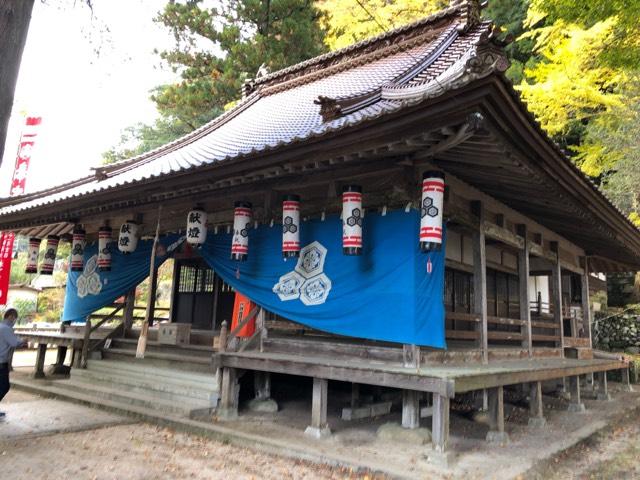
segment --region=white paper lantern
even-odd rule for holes
[[[235,203],[233,233],[231,255],[231,260],[244,261],[247,259],[248,253],[249,240],[248,236],[252,221],[252,203],[241,201]]]
[[[123,223],[119,231],[118,248],[122,253],[126,254],[134,252],[136,250],[138,241],[138,231],[139,227],[137,223],[131,220],[126,221],[128,222]]]
[[[420,248],[424,252],[441,250],[442,240],[442,230],[443,208],[445,181],[445,176],[443,172],[437,171],[427,171],[423,175],[420,231]]]
[[[25,270],[25,273],[30,274],[37,273],[37,265],[41,239],[37,238],[30,238],[29,242],[27,258],[27,262]]]
[[[205,242],[207,234],[206,226],[207,220],[207,214],[201,207],[197,207],[188,213],[187,224],[187,230],[186,239],[189,244],[196,245],[201,245]]]
[[[56,235],[49,235],[47,238],[47,243],[44,257],[41,264],[40,269],[40,274],[47,275],[51,275],[54,269],[57,252],[59,241],[59,237]]]
[[[73,232],[72,239],[71,262],[71,271],[83,271],[84,265],[84,252],[85,246],[86,234],[85,230],[80,227],[76,227]]]
[[[284,258],[291,258],[298,257],[300,253],[300,197],[297,195],[285,195],[283,199],[283,237],[282,250]]]
[[[108,226],[100,227],[98,235],[98,269],[101,271],[111,271],[111,254],[110,245],[109,245],[112,241],[112,228]]]
[[[364,213],[362,207],[362,187],[358,185],[350,185],[343,188],[342,198],[343,204],[342,214],[343,236],[343,253],[346,255],[360,255],[362,250],[362,235],[363,219]]]

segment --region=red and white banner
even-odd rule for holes
[[[19,144],[9,196],[22,195],[25,190],[27,174],[38,129],[41,122],[41,117],[27,117],[24,125]],[[9,285],[13,248],[15,237],[14,232],[0,232],[0,305],[6,305]]]
[[[41,117],[27,117],[20,140],[11,186],[10,196],[21,195],[25,192],[26,178],[32,154],[32,151],[37,134],[38,128],[41,122]]]

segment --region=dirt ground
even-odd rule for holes
[[[36,426],[23,434],[2,438],[2,424],[0,424],[0,477],[14,480],[59,479],[92,480],[203,479],[303,479],[307,480],[383,478],[334,467],[287,459],[229,445],[223,443],[141,423],[121,425],[121,418],[107,418],[97,427],[95,421],[87,424],[87,430],[68,433],[47,429],[45,425]],[[53,400],[48,400],[13,390],[2,403],[2,408],[10,414],[12,410],[28,409],[51,408]],[[77,409],[76,414],[83,415],[85,407],[60,402]]]
[[[595,435],[566,451],[529,473],[526,478],[533,480],[562,480],[613,479],[617,480],[634,479],[640,479],[640,419],[634,414],[628,414],[605,431]]]
[[[0,407],[10,415],[6,423],[0,423],[0,478],[23,479],[130,479],[135,480],[162,479],[377,479],[386,477],[369,473],[290,459],[142,423],[130,423],[131,419],[70,403],[40,397],[13,390]],[[447,475],[425,475],[416,471],[408,476],[415,478],[480,479],[556,480],[581,479],[640,479],[640,419],[635,413],[617,417],[609,427],[545,462],[526,474],[510,475],[507,471],[495,468],[504,458],[483,454],[466,453],[484,459],[485,464],[494,464],[494,469],[456,469]],[[345,454],[354,449],[343,439],[337,445]],[[507,448],[516,462],[517,452]],[[582,415],[582,422],[588,422],[589,417]],[[68,425],[72,431],[68,432],[61,425]],[[394,457],[389,451],[387,461]]]

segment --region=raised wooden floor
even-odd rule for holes
[[[229,368],[287,374],[413,390],[431,392],[451,398],[457,393],[508,385],[556,379],[598,372],[626,368],[625,363],[615,360],[586,360],[555,358],[524,360],[509,360],[494,362],[485,365],[478,363],[470,364],[428,365],[417,368],[404,367],[401,362],[388,362],[377,360],[335,358],[316,356],[302,356],[294,354],[268,352],[246,351],[218,353],[214,355],[214,366],[220,368]]]

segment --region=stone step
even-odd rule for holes
[[[213,374],[214,370],[211,364],[211,358],[199,357],[150,352],[145,352],[145,357],[140,359],[135,356],[135,350],[112,348],[102,350],[102,355],[104,359],[133,363],[141,365],[147,365],[177,370],[193,372],[208,373]]]
[[[208,372],[192,371],[187,371],[180,369],[162,367],[150,363],[131,361],[128,358],[126,361],[114,360],[89,360],[87,364],[87,369],[93,371],[102,371],[107,373],[120,372],[124,372],[143,377],[159,378],[173,382],[180,382],[210,384],[215,381],[215,370],[211,368]]]
[[[190,345],[182,346],[162,344],[154,341],[147,341],[146,353],[156,353],[180,355],[186,355],[190,357],[196,357],[211,358],[214,352],[212,347],[200,345]],[[137,350],[138,339],[123,338],[113,338],[110,347],[118,349]]]
[[[84,395],[90,395],[94,397],[150,409],[167,413],[190,417],[196,413],[211,408],[209,404],[183,401],[179,402],[158,398],[158,395],[151,395],[137,392],[125,391],[110,387],[71,379],[56,381],[56,387],[60,389],[65,389],[80,393]]]
[[[157,395],[168,400],[177,401],[198,401],[215,407],[218,398],[217,385],[213,376],[208,383],[180,381],[163,377],[144,376],[129,372],[116,371],[110,372],[91,370],[73,369],[71,373],[71,379],[89,383],[95,383],[113,388],[118,388],[122,390]]]

